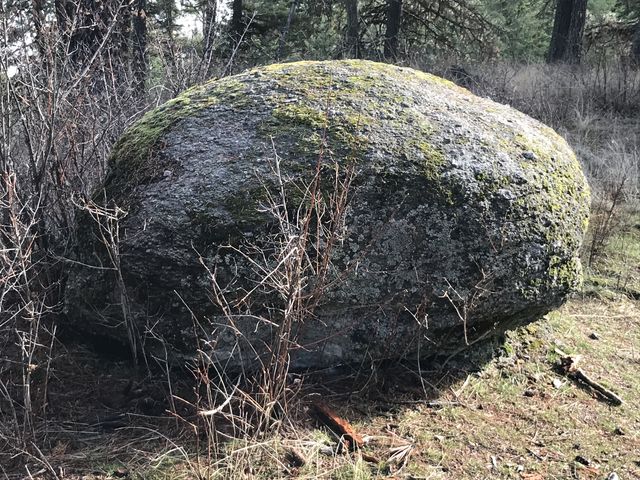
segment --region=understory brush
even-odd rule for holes
[[[41,28],[36,35],[15,36],[16,28],[36,22],[36,27],[42,27],[44,19],[36,17],[41,5],[30,12],[3,2],[0,6],[0,176],[0,476],[3,467],[35,461],[37,471],[44,470],[55,478],[63,475],[51,468],[42,452],[49,446],[50,384],[54,375],[52,364],[65,349],[57,341],[57,325],[61,320],[65,282],[75,238],[77,204],[93,197],[106,176],[111,147],[124,130],[144,112],[213,71],[211,56],[197,59],[174,52],[181,62],[162,49],[161,63],[171,64],[172,81],[167,81],[168,76],[146,82],[135,73],[146,69],[144,55],[117,56],[116,27],[126,9],[120,8],[127,2],[113,2],[116,14],[111,19],[105,16],[104,35],[85,52],[75,41],[91,28],[74,23],[61,28]],[[35,471],[21,470],[30,477]]]
[[[333,252],[342,240],[347,203],[354,174],[353,167],[340,168],[328,152],[319,154],[315,173],[308,181],[295,181],[280,172],[281,159],[274,150],[272,162],[272,178],[264,179],[265,200],[260,209],[275,227],[274,231],[239,246],[223,245],[217,255],[231,252],[248,265],[249,276],[240,280],[244,284],[254,285],[249,291],[240,289],[240,294],[232,294],[237,277],[222,284],[214,265],[210,266],[201,258],[202,265],[209,273],[213,300],[226,324],[242,338],[242,328],[237,325],[248,320],[258,328],[272,329],[264,345],[239,338],[235,349],[240,359],[242,350],[259,365],[246,371],[247,364],[229,366],[228,359],[216,360],[215,340],[200,343],[196,362],[192,369],[196,379],[195,398],[189,403],[197,413],[198,421],[188,421],[197,439],[205,438],[207,459],[204,478],[251,478],[243,470],[258,457],[267,456],[267,465],[280,464],[278,468],[287,468],[278,458],[287,452],[278,439],[281,434],[295,435],[295,410],[302,408],[298,396],[302,387],[301,376],[296,383],[289,369],[291,356],[305,346],[299,344],[298,335],[304,322],[313,319],[315,310],[321,307],[325,290],[336,283],[339,276],[332,262]],[[215,327],[202,320],[198,327],[207,330]],[[199,462],[196,466],[200,476],[203,471]],[[267,306],[262,303],[266,297],[270,300]]]

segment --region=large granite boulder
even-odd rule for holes
[[[256,356],[266,355],[279,331],[288,292],[273,287],[273,276],[260,285],[261,269],[276,268],[283,244],[296,236],[296,207],[310,208],[310,196],[304,189],[320,171],[319,187],[327,205],[336,182],[354,172],[343,218],[337,218],[333,246],[322,240],[320,249],[331,257],[321,280],[307,263],[301,283],[304,293],[316,289],[321,281],[322,296],[300,300],[312,311],[293,315],[294,340],[289,351],[293,368],[319,367],[374,359],[447,354],[490,334],[530,322],[560,305],[581,279],[578,252],[587,224],[590,191],[573,152],[555,131],[513,109],[475,95],[441,78],[407,68],[364,61],[328,61],[271,65],[195,87],[147,114],[124,134],[113,150],[112,170],[99,197],[128,211],[119,226],[120,282],[95,225],[86,214],[80,221],[77,261],[66,288],[68,323],[88,335],[100,335],[128,343],[123,310],[131,317],[129,333],[140,337],[149,351],[164,341],[170,352],[190,356],[199,348],[230,367],[256,367]],[[278,176],[273,173],[277,153],[289,220],[284,229],[267,209],[279,200]],[[212,274],[229,304],[225,314],[212,292]],[[317,224],[311,218],[310,257]]]

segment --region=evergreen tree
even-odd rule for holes
[[[360,58],[361,54],[361,50],[359,34],[359,21],[358,4],[357,0],[344,0],[344,4],[346,15],[345,51],[344,53],[346,57],[353,58]]]
[[[587,0],[557,0],[553,30],[548,54],[547,61],[551,63],[555,62],[580,63],[582,55],[582,43],[586,19],[587,5]]]
[[[384,56],[386,59],[395,60],[398,56],[398,39],[400,30],[402,15],[402,0],[387,0],[386,21],[386,25],[384,47]]]
[[[133,51],[133,65],[134,79],[138,97],[139,99],[143,100],[146,92],[146,81],[148,68],[147,55],[147,28],[146,0],[136,0],[132,5],[134,9],[134,14],[132,19],[133,33],[132,41]]]

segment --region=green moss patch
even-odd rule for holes
[[[141,165],[150,158],[151,154],[159,139],[173,124],[180,120],[196,114],[201,109],[221,103],[238,108],[246,105],[244,93],[244,84],[231,76],[230,78],[211,82],[188,89],[182,94],[159,107],[147,113],[126,132],[114,147],[110,159],[118,166],[125,164]]]
[[[107,190],[115,191],[122,188],[126,188],[162,173],[166,165],[156,158],[156,152],[161,146],[161,138],[172,126],[182,119],[196,115],[200,110],[215,105],[223,104],[231,108],[241,108],[247,105],[247,98],[244,94],[245,85],[233,77],[217,81],[213,81],[191,88],[159,107],[147,113],[130,128],[123,135],[114,146],[110,156],[110,164],[115,173],[108,179]]]

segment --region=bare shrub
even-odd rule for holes
[[[612,141],[607,150],[602,150],[599,156],[588,164],[590,177],[595,179],[592,190],[592,203],[591,222],[588,241],[586,246],[589,267],[603,254],[608,244],[616,234],[630,227],[633,220],[633,213],[640,208],[640,150],[637,146],[631,147]]]
[[[115,26],[122,11],[119,7],[105,15],[103,35],[90,52],[83,51],[75,43],[83,31],[81,25],[70,25],[66,28],[45,28],[44,23],[37,23],[37,36],[21,35],[15,29],[32,21],[23,9],[6,9],[4,2],[0,6],[0,126],[0,336],[0,464],[21,463],[23,457],[33,459],[56,478],[40,449],[47,436],[47,393],[51,361],[54,355],[56,317],[61,308],[67,254],[74,238],[75,216],[72,200],[75,196],[89,197],[105,176],[110,147],[128,123],[145,109],[131,74],[117,58],[111,39],[117,32]]]
[[[215,266],[209,269],[214,300],[227,323],[233,328],[238,320],[250,318],[256,323],[272,326],[273,336],[267,345],[249,345],[258,361],[257,370],[245,372],[245,377],[253,378],[251,392],[257,416],[254,420],[259,429],[270,427],[278,410],[286,411],[287,391],[290,357],[297,349],[304,348],[298,341],[298,333],[305,322],[313,320],[314,313],[323,300],[326,290],[340,280],[342,272],[337,272],[332,262],[332,257],[342,238],[347,205],[354,172],[352,167],[340,167],[334,162],[325,163],[319,158],[314,178],[308,183],[293,182],[282,173],[280,157],[275,153],[272,166],[275,185],[272,189],[265,186],[267,198],[261,209],[276,224],[275,231],[257,243],[246,243],[241,247],[227,246],[222,248],[242,257],[252,272],[252,278],[246,279],[255,286],[239,295],[230,295],[229,285],[220,285]],[[200,350],[204,366],[217,363],[207,354],[207,347],[203,346]],[[265,310],[264,298],[272,298],[272,304]],[[331,183],[327,179],[327,172],[331,173]],[[216,367],[224,370],[223,365]]]
[[[535,64],[514,64],[503,62],[488,63],[466,68],[467,77],[472,79],[466,86],[478,94],[512,106],[535,118],[560,130],[571,130],[577,116],[634,115],[640,108],[640,71],[623,59],[617,59],[579,66]],[[459,70],[443,65],[435,69],[447,77]]]
[[[106,266],[119,273],[118,222],[124,212],[98,206],[90,200],[108,172],[111,146],[128,126],[147,109],[218,72],[224,74],[234,60],[222,61],[215,57],[216,44],[221,39],[213,22],[205,39],[182,40],[155,34],[151,43],[139,37],[127,47],[128,26],[134,2],[117,1],[84,15],[50,9],[51,16],[40,16],[50,5],[42,2],[33,3],[33,8],[10,8],[0,1],[0,129],[0,466],[31,475],[33,471],[25,470],[28,461],[36,464],[54,478],[62,474],[53,470],[46,460],[48,398],[47,393],[51,364],[55,356],[56,324],[63,300],[65,276],[75,239],[77,204],[94,217],[113,263]],[[131,322],[126,321],[134,363],[144,337],[154,332],[136,332]],[[123,313],[128,320],[126,286],[119,275]],[[151,70],[145,58],[151,51],[157,61]],[[70,1],[65,4],[72,10],[80,5]],[[23,33],[33,26],[36,36]]]
[[[234,246],[222,246],[212,263],[202,258],[202,266],[209,272],[213,300],[221,313],[218,319],[194,319],[194,326],[199,338],[196,357],[191,367],[195,382],[191,398],[173,397],[176,405],[187,405],[195,416],[181,415],[179,407],[171,406],[171,413],[192,431],[196,449],[187,462],[194,476],[201,478],[251,478],[255,471],[249,466],[259,457],[266,456],[268,464],[281,463],[282,453],[275,452],[283,447],[277,433],[285,430],[295,435],[294,419],[300,403],[289,403],[302,387],[302,381],[292,383],[289,368],[291,355],[304,346],[299,344],[298,333],[304,323],[313,321],[315,310],[320,307],[326,290],[341,280],[343,272],[338,272],[332,262],[334,252],[341,242],[354,171],[352,167],[340,167],[332,160],[324,160],[320,154],[313,178],[304,182],[287,177],[281,170],[281,158],[274,152],[271,178],[264,179],[265,200],[259,208],[273,229],[260,238]],[[214,332],[221,323],[241,334],[241,330],[236,324],[249,318],[253,323],[271,326],[272,335],[262,345],[245,338],[239,338],[237,349],[250,349],[255,365],[239,368],[237,364],[232,367],[216,356]],[[248,268],[249,278],[243,278],[243,285],[253,285],[245,290],[234,288],[235,279],[223,284],[216,268],[216,261],[222,262],[225,252],[240,258]],[[264,298],[270,298],[269,304],[265,309]]]
[[[0,179],[0,208],[3,214],[0,226],[0,276],[3,285],[0,291],[0,382],[0,413],[7,419],[0,422],[0,462],[8,464],[10,459],[23,454],[33,458],[50,470],[50,466],[39,450],[36,442],[46,435],[46,415],[48,402],[47,387],[53,352],[56,328],[49,320],[53,309],[47,302],[47,286],[45,260],[38,252],[36,223],[41,206],[29,199],[21,198],[16,176],[5,172]]]
[[[129,298],[122,271],[120,248],[120,220],[126,216],[127,212],[116,205],[112,206],[102,206],[90,200],[75,204],[77,207],[88,214],[97,227],[97,235],[100,242],[106,251],[109,265],[94,268],[113,270],[118,291],[124,327],[126,331],[131,355],[134,366],[138,366],[141,349],[140,335],[132,318],[129,303]]]

